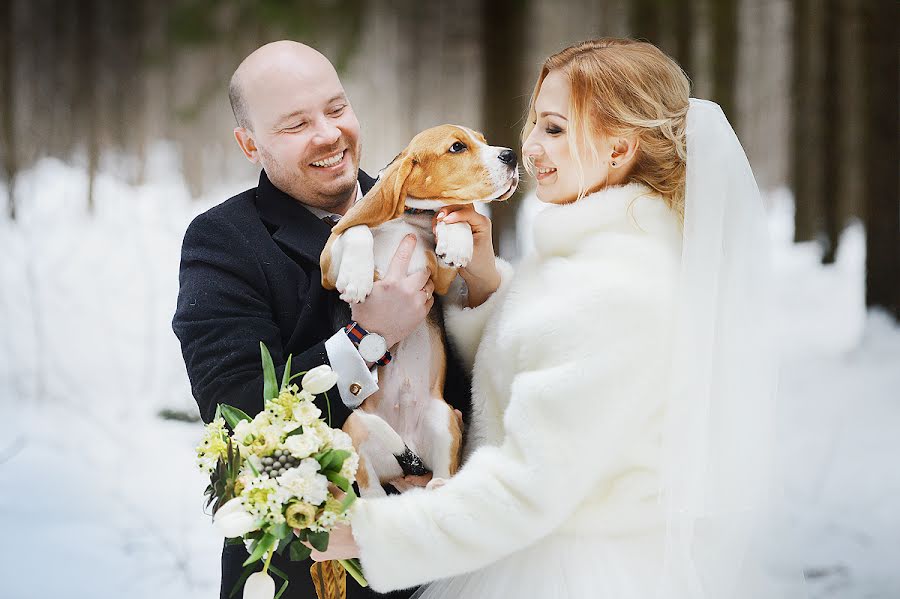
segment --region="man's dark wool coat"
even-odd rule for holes
[[[252,416],[263,410],[260,341],[265,342],[271,353],[280,381],[288,354],[292,355],[292,373],[329,363],[324,342],[351,319],[349,309],[336,292],[322,288],[319,256],[330,234],[330,227],[281,190],[277,189],[262,171],[258,186],[239,194],[195,218],[185,233],[180,271],[180,290],[172,328],[180,341],[192,390],[204,422],[210,422],[219,403],[234,405]],[[311,561],[291,562],[276,554],[272,563],[292,579],[283,599],[316,597],[309,571]],[[469,383],[451,350],[448,356],[448,372],[445,395],[448,402],[468,415]],[[242,574],[242,562],[249,556],[242,544],[223,547],[221,597],[227,598]],[[336,393],[330,394],[333,426],[341,427],[350,412]],[[348,576],[348,599],[385,596],[360,587]],[[375,181],[361,170],[357,176],[364,194],[372,187]],[[326,411],[323,395],[316,401],[325,415]],[[390,597],[407,597],[411,592],[396,592]],[[283,581],[275,576],[277,590]],[[233,595],[240,598],[242,588]]]

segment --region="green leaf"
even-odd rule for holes
[[[287,581],[289,577],[281,570],[275,567],[271,562],[268,567],[269,571],[275,574],[284,580]]]
[[[220,417],[221,417],[221,404],[217,404],[216,409],[214,416],[214,420]]]
[[[351,452],[346,450],[332,450],[332,457],[329,465],[329,469],[334,471],[339,472],[343,466],[344,461],[351,455]]]
[[[300,542],[295,542],[290,544],[289,557],[290,561],[302,561],[308,559],[311,554],[311,549]]]
[[[249,576],[257,569],[251,565],[245,568],[240,577],[232,589],[229,595],[229,598],[234,597],[244,584]]]
[[[296,534],[297,538],[301,541],[307,541],[308,537],[309,531],[308,529],[302,529]]]
[[[341,512],[345,511],[356,501],[357,497],[355,492],[351,486],[346,492],[345,498],[341,501]]]
[[[346,493],[349,491],[351,487],[349,481],[345,478],[334,472],[329,471],[324,474],[328,480],[333,483]]]
[[[283,374],[280,391],[285,391],[289,384],[290,379],[291,365],[292,355],[290,354],[288,356]]]
[[[324,531],[318,531],[316,532],[310,531],[308,541],[317,551],[323,552],[327,550],[329,539],[329,533]]]
[[[285,591],[288,586],[289,582],[286,578],[283,584],[280,589],[274,597],[274,599],[280,599],[282,595]],[[272,569],[271,565],[270,564],[270,569]]]
[[[331,469],[331,466],[334,455],[335,450],[328,450],[323,453],[318,454],[315,456],[320,465],[320,467],[323,473],[327,470]]]
[[[256,544],[255,548],[249,558],[245,561],[243,565],[246,566],[260,560],[272,547],[276,543],[277,539],[273,535],[266,533]]]
[[[244,412],[238,408],[233,407],[226,404],[219,404],[219,408],[223,417],[227,423],[229,427],[233,430],[240,421],[252,421],[252,418]]]
[[[285,440],[290,437],[295,435],[302,434],[303,432],[303,428],[304,427],[300,426],[299,427],[291,431],[285,435]]]
[[[282,522],[277,524],[273,525],[268,528],[268,533],[280,540],[286,538],[292,534],[292,529],[284,522]]]
[[[289,547],[291,543],[296,537],[292,534],[287,537],[283,538],[279,541],[278,547],[276,548],[276,552],[280,555],[284,555],[285,550]]]
[[[262,362],[264,382],[263,397],[264,401],[272,399],[278,396],[278,388],[275,370],[272,358],[268,349],[264,343],[260,341],[260,346]]]

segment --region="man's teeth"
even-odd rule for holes
[[[343,158],[345,152],[340,152],[340,153],[326,159],[312,163],[313,166],[322,167],[327,167],[332,166],[340,162]]]
[[[538,168],[538,174],[545,174],[549,173],[554,172],[558,169],[552,168]]]

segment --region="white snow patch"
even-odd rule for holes
[[[95,179],[96,213],[85,214],[87,178],[83,170],[47,158],[19,176],[16,191],[21,209],[16,224],[0,218],[0,404],[5,418],[0,443],[0,519],[7,546],[0,568],[4,597],[23,599],[53,596],[102,598],[213,597],[218,593],[220,540],[202,509],[206,478],[194,469],[193,454],[202,426],[158,419],[161,408],[195,411],[178,345],[169,325],[175,305],[180,247],[185,228],[195,214],[256,183],[249,181],[216,189],[201,201],[191,201],[167,145],[152,147],[147,184],[134,187],[105,172]],[[864,311],[864,232],[859,224],[845,230],[836,264],[823,267],[815,244],[793,244],[793,209],[789,193],[779,189],[767,197],[780,298],[779,333],[785,358],[780,387],[779,451],[786,474],[783,525],[777,539],[776,569],[785,572],[806,570],[812,599],[886,599],[900,596],[900,518],[896,507],[900,484],[894,459],[900,452],[900,330],[884,313]],[[522,209],[520,249],[528,246],[529,221],[539,209],[532,196]]]

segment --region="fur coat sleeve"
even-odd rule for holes
[[[505,361],[496,361],[496,368],[509,368],[508,398],[498,398],[504,405],[502,443],[479,447],[456,476],[438,490],[414,490],[398,497],[358,501],[352,510],[353,534],[360,548],[362,567],[373,589],[382,592],[473,571],[532,544],[562,527],[585,502],[604,502],[604,491],[622,471],[623,450],[658,412],[661,400],[659,377],[668,367],[666,348],[677,264],[670,246],[631,226],[605,235],[586,236],[584,243],[568,248],[569,239],[540,259],[522,264],[496,315],[498,348],[480,349],[477,368],[493,366],[481,362],[501,353]]]
[[[503,259],[496,257],[496,265],[501,277],[500,287],[482,304],[474,308],[467,307],[468,296],[466,287],[461,277],[457,278],[444,300],[444,320],[447,334],[465,369],[471,373],[476,352],[486,325],[502,300],[514,275],[513,267]]]

